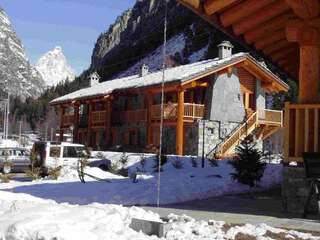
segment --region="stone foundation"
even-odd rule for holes
[[[299,214],[303,214],[305,204],[309,193],[309,189],[310,183],[306,181],[305,174],[305,169],[302,167],[283,167],[283,173],[282,192],[283,206],[284,210],[289,213]],[[311,201],[308,212],[316,214],[318,211],[317,203],[315,195],[314,195]]]

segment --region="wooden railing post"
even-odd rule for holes
[[[314,111],[314,152],[318,152],[319,149],[318,146],[319,128],[318,115],[319,111],[318,108],[315,108]]]
[[[78,133],[79,117],[79,105],[75,104],[77,105],[74,105],[74,115],[73,124],[74,128],[73,133],[73,141],[74,143],[78,143]]]

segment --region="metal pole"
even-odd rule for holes
[[[203,134],[202,149],[202,168],[204,168],[205,164],[205,153],[204,149],[205,145],[205,126],[206,128],[205,124],[205,120],[203,120]]]
[[[9,127],[9,122],[10,106],[10,92],[8,92],[7,108],[7,112],[5,113],[7,113],[7,117],[6,122],[7,120],[6,127],[6,139],[8,139]]]
[[[166,52],[167,32],[167,0],[165,0],[165,12],[164,25],[164,29],[163,56],[162,76],[161,93],[161,109],[160,128],[159,152],[158,167],[158,172],[157,191],[157,207],[161,206],[160,205],[160,193],[161,173],[161,169],[162,149],[162,138],[163,134],[164,106],[164,90],[165,78],[166,58]]]

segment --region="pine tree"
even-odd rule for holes
[[[240,145],[236,147],[236,152],[238,157],[232,161],[228,162],[235,168],[235,173],[231,174],[234,180],[252,187],[256,186],[262,177],[267,163],[262,162],[262,152],[258,150],[252,136],[248,136],[242,141]]]

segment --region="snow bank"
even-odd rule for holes
[[[129,169],[130,174],[138,172],[138,182],[134,183],[130,177],[124,177],[103,171],[98,168],[86,168],[85,172],[98,178],[108,180],[108,182],[96,180],[87,176],[85,178],[86,182],[84,185],[79,181],[76,169],[64,169],[58,181],[47,179],[31,182],[23,182],[13,181],[9,183],[0,184],[0,189],[18,193],[26,193],[41,198],[54,200],[61,203],[66,202],[72,204],[79,204],[83,205],[97,202],[103,204],[144,205],[157,204],[157,174],[155,171],[155,158],[153,154],[144,155],[145,159],[145,164],[141,163],[141,154],[128,153],[128,161],[126,165]],[[259,187],[253,188],[233,181],[229,174],[233,172],[232,166],[225,161],[219,161],[217,167],[212,167],[209,162],[205,162],[205,168],[201,168],[201,159],[194,158],[193,161],[196,162],[198,167],[193,167],[191,157],[182,157],[170,156],[168,162],[162,168],[161,176],[160,201],[161,205],[207,198],[229,194],[235,194],[247,192],[260,191],[270,188],[282,182],[282,165],[276,164],[268,164]],[[123,153],[105,152],[104,155],[113,162],[118,161]],[[178,161],[182,165],[181,169],[174,168],[174,163]]]
[[[58,204],[52,201],[38,199],[24,194],[15,194],[7,192],[0,192],[0,239],[40,239],[44,240],[51,239],[73,239],[82,240],[106,239],[110,240],[129,239],[156,239],[153,237],[148,237],[141,233],[136,232],[129,228],[132,217],[156,221],[160,221],[159,216],[155,214],[136,207],[129,208],[125,208],[121,206],[94,204],[83,206],[64,204]]]
[[[161,220],[157,214],[136,207],[126,208],[121,206],[113,205],[92,204],[83,206],[64,203],[58,204],[53,201],[36,198],[26,194],[19,194],[0,191],[0,239],[24,239],[33,240],[40,239],[45,240],[58,239],[71,240],[75,239],[80,240],[93,240],[97,239],[120,240],[146,240],[150,239],[157,240],[157,236],[147,236],[141,232],[137,232],[131,229],[130,225],[132,218],[142,219],[161,222]],[[313,236],[309,233],[302,233],[297,231],[280,229],[271,227],[265,224],[255,225],[247,224],[240,226],[229,225],[224,222],[211,220],[208,222],[202,221],[198,221],[185,215],[179,216],[172,214],[168,216],[169,222],[165,223],[167,231],[164,239],[173,240],[205,240],[212,239],[221,240],[225,239],[228,240],[239,239],[241,233],[243,237],[240,239],[256,239],[263,240],[282,239],[319,240],[320,237]]]

